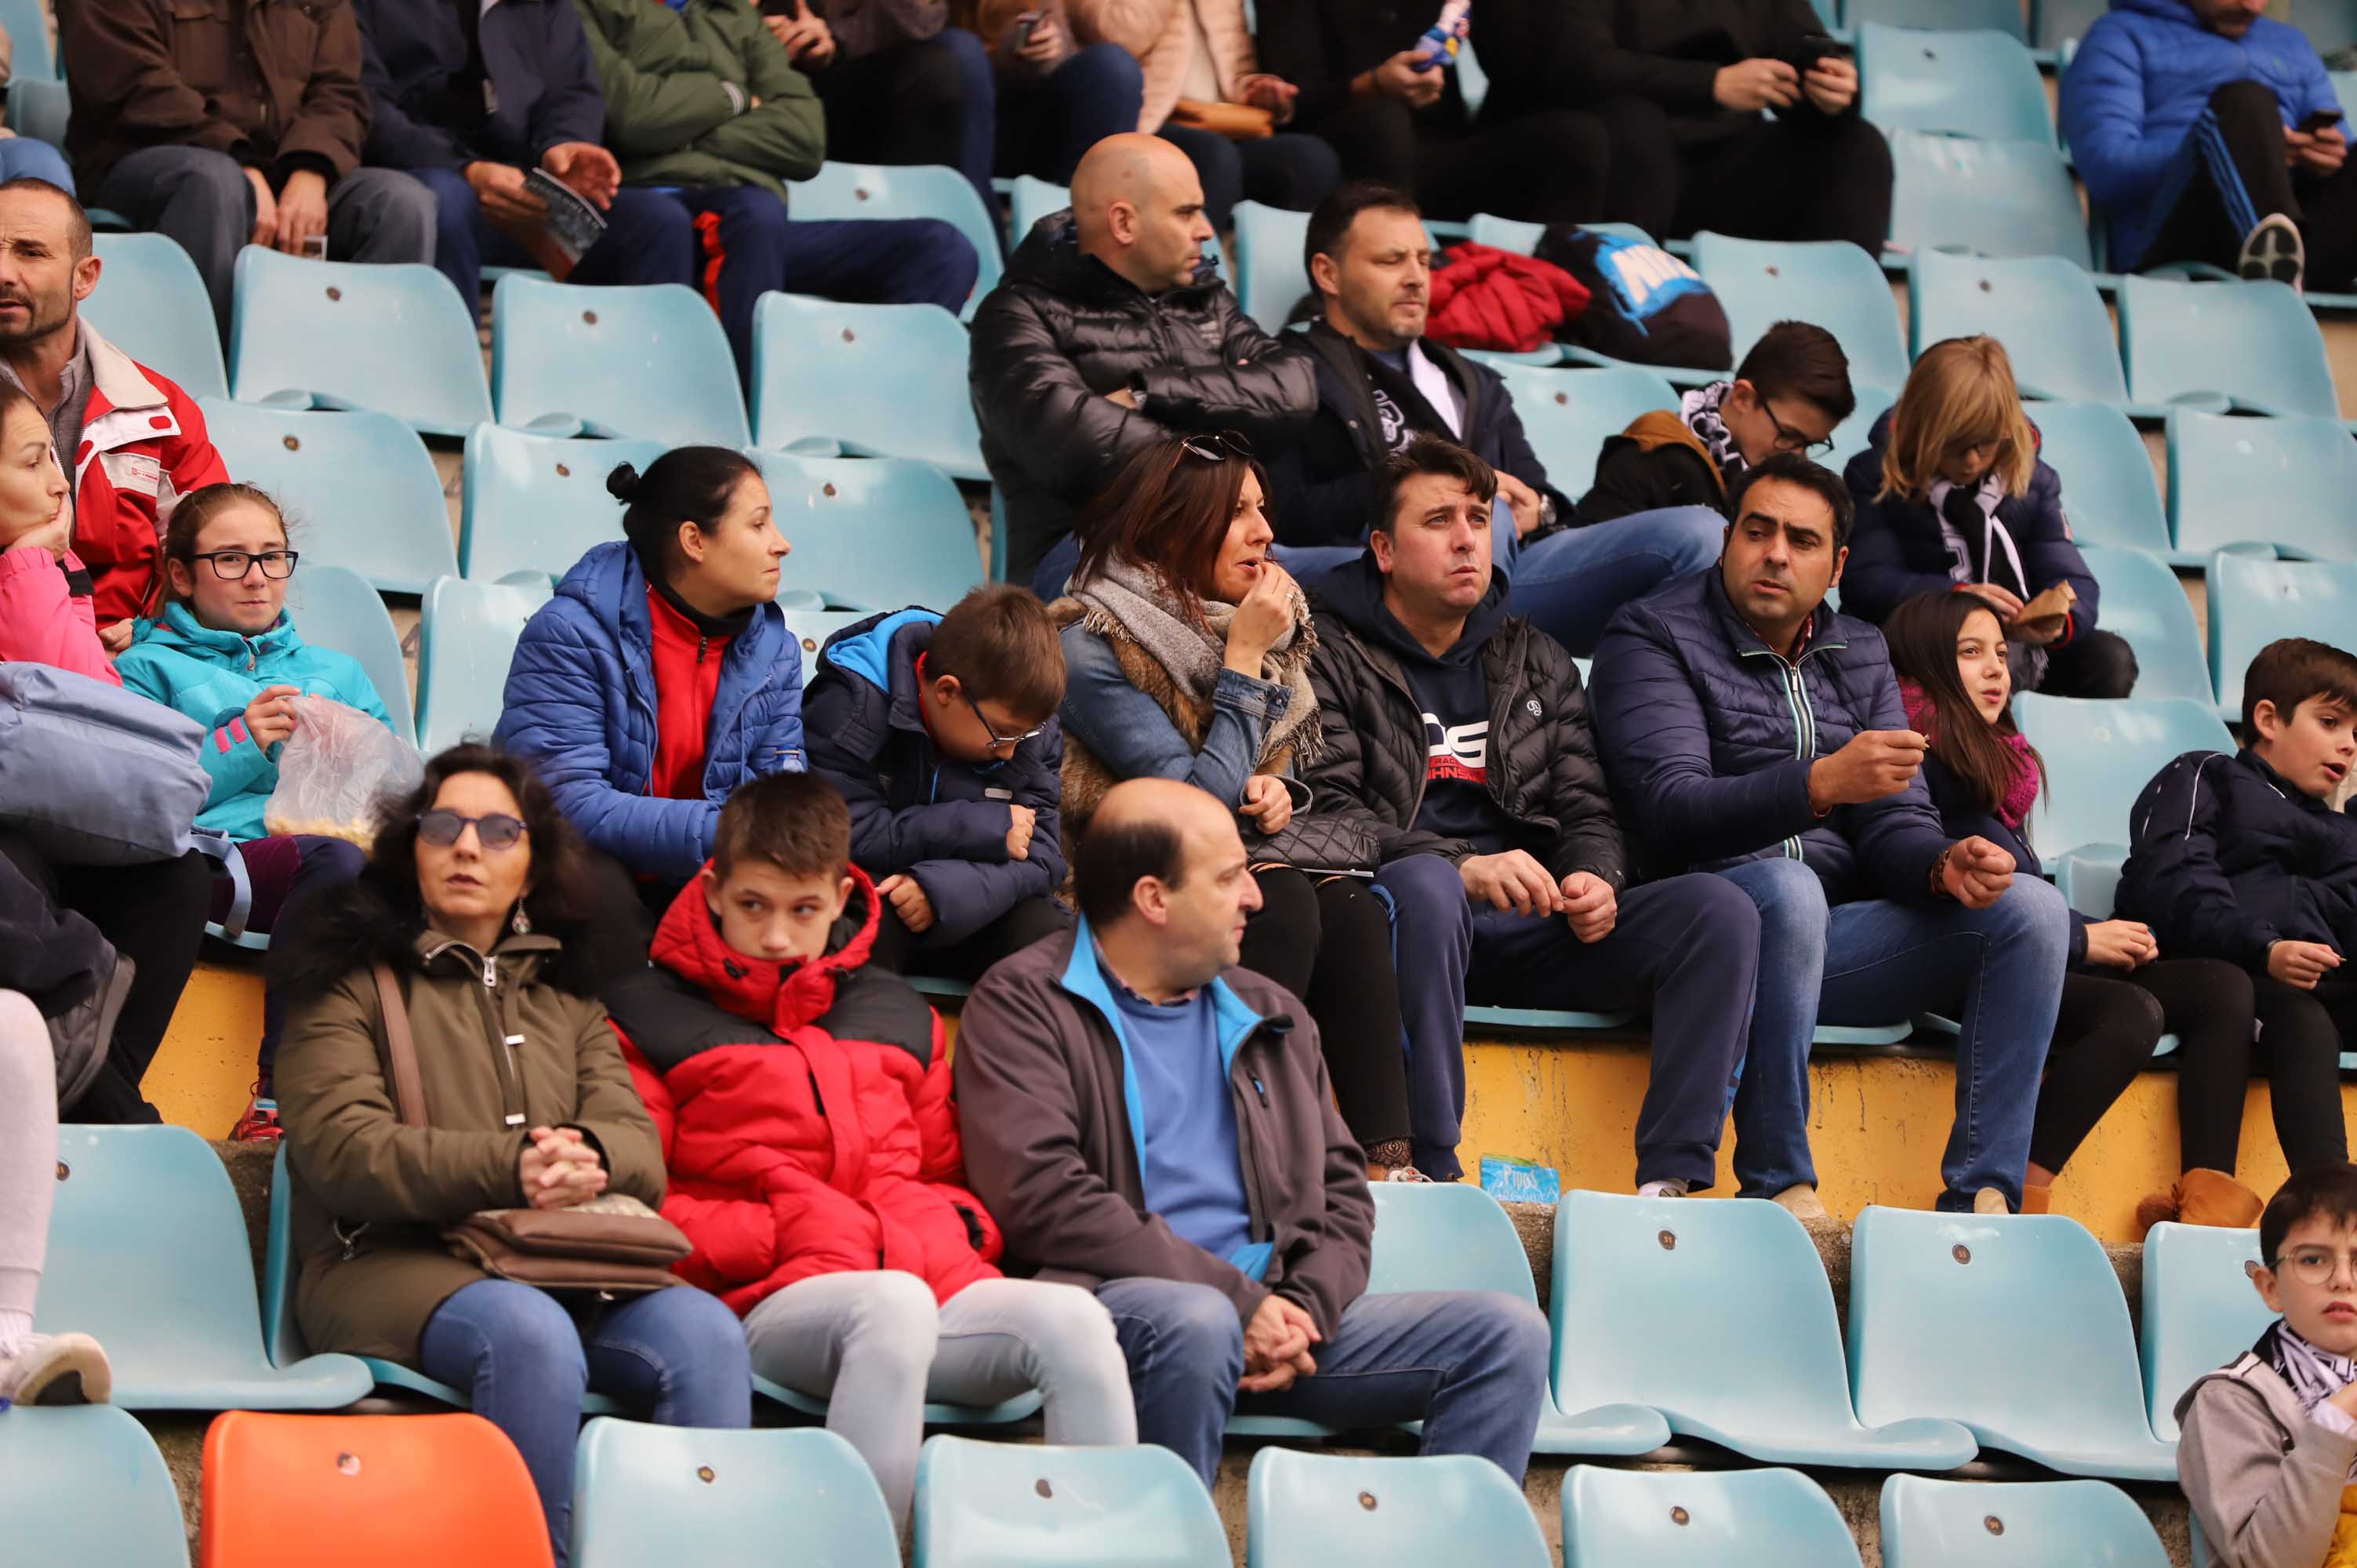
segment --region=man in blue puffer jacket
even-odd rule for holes
[[[2060,87],[2059,122],[2079,173],[2109,223],[2109,265],[2123,273],[2171,262],[2204,262],[2298,285],[2304,275],[2322,289],[2347,290],[2357,269],[2357,178],[2344,173],[2348,146],[2339,102],[2323,63],[2304,35],[2287,24],[2261,17],[2265,0],[2115,0],[2111,10],[2090,27]]]
[[[2071,929],[2061,896],[2036,878],[2015,879],[2013,857],[1981,837],[1950,840],[1919,776],[1926,742],[1910,728],[1881,633],[1823,606],[1844,564],[1854,508],[1842,480],[1804,457],[1785,453],[1749,468],[1737,485],[1722,561],[1623,609],[1608,627],[1596,656],[1592,709],[1609,777],[1654,875],[1716,869],[1749,893],[1762,918],[1756,1004],[1735,1104],[1735,1170],[1743,1196],[1772,1197],[1803,1218],[1823,1218],[1808,1143],[1808,1053],[1818,1022],[1867,1026],[1907,1019],[1926,1006],[1960,1016],[1955,1120],[1942,1162],[1941,1208],[1998,1211],[2018,1206],[2036,1099],[2060,1001]]]

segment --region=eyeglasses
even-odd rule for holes
[[[2278,1273],[2287,1273],[2309,1285],[2322,1285],[2330,1282],[2344,1263],[2348,1265],[2353,1278],[2357,1278],[2357,1254],[2337,1252],[2324,1247],[2301,1247],[2280,1255],[2274,1266]]]
[[[238,551],[221,551],[193,554],[189,559],[210,563],[214,573],[220,579],[235,582],[246,577],[252,565],[260,564],[265,577],[278,581],[290,577],[296,568],[299,553],[292,550],[277,550],[259,553]]]
[[[960,682],[960,693],[988,736],[992,749],[1016,747],[1044,734],[1046,724],[1013,736],[1000,736],[976,703]]]
[[[468,817],[452,811],[435,809],[418,816],[418,837],[435,847],[448,847],[457,843],[468,825],[475,827],[480,845],[487,851],[501,852],[511,848],[527,833],[525,823],[511,815],[498,812],[478,817]]]
[[[1244,435],[1232,431],[1189,435],[1181,440],[1182,448],[1190,456],[1214,462],[1253,458],[1254,452]]]
[[[1830,454],[1835,445],[1831,438],[1813,441],[1803,433],[1789,426],[1776,415],[1771,406],[1762,400],[1760,405],[1762,413],[1775,429],[1774,449],[1780,452],[1805,455],[1813,457]]]

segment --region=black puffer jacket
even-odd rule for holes
[[[1585,870],[1620,889],[1628,880],[1627,851],[1609,802],[1578,668],[1566,649],[1522,618],[1502,615],[1508,583],[1500,574],[1469,619],[1465,635],[1484,639],[1480,656],[1491,696],[1487,780],[1491,795],[1517,825],[1547,842],[1540,857],[1557,879]],[[1309,671],[1319,706],[1323,744],[1305,776],[1314,790],[1313,811],[1371,819],[1385,862],[1425,852],[1459,862],[1476,852],[1470,843],[1415,828],[1427,781],[1430,750],[1423,712],[1383,628],[1382,577],[1370,554],[1328,576],[1313,599],[1319,639]]]
[[[970,384],[986,465],[1004,499],[1008,530],[1009,581],[1028,582],[1039,559],[1070,529],[1074,512],[1107,484],[1118,464],[1139,446],[1171,430],[1239,430],[1262,452],[1275,452],[1299,434],[1317,406],[1315,374],[1303,350],[1273,338],[1242,312],[1208,255],[1190,285],[1151,296],[1080,251],[1068,210],[1040,220],[1016,252],[1002,282],[980,305],[971,328]],[[1126,410],[1104,395],[1127,386],[1140,396],[1136,411]]]

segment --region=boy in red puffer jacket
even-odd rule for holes
[[[1126,1365],[1105,1309],[1084,1290],[1001,1276],[999,1228],[965,1185],[943,1030],[927,1002],[894,975],[867,964],[877,928],[877,900],[869,876],[850,862],[850,817],[843,799],[817,775],[784,772],[745,783],[726,801],[716,827],[714,859],[674,901],[657,930],[650,970],[617,983],[610,997],[640,1091],[660,1131],[671,1183],[663,1211],[696,1246],[678,1272],[742,1314],[757,1374],[829,1402],[827,1423],[868,1460],[899,1527],[908,1520],[926,1401],[989,1406],[1039,1389],[1049,1443],[1118,1446],[1136,1440]]]

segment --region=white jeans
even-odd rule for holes
[[[975,1282],[937,1307],[931,1287],[919,1276],[899,1270],[834,1273],[794,1283],[761,1303],[744,1321],[754,1371],[803,1393],[830,1400],[826,1426],[855,1446],[875,1473],[899,1530],[906,1533],[926,1401],[989,1406],[1036,1388],[1043,1396],[1046,1441],[1057,1444],[1125,1445],[1135,1443],[1136,1423],[1126,1366],[1109,1315],[1092,1294],[1077,1287],[1002,1278]]]

